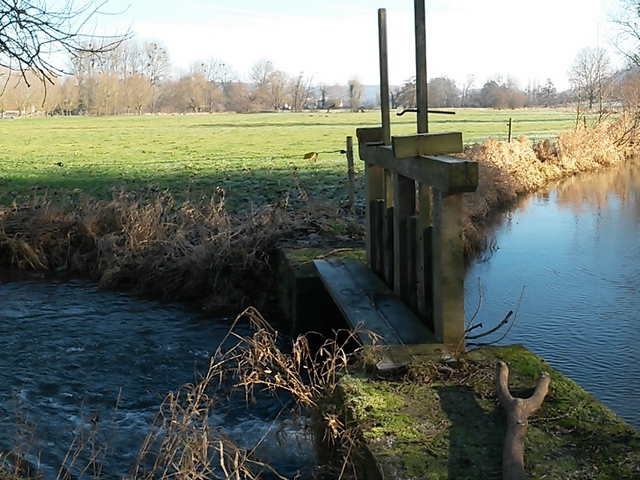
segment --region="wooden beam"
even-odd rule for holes
[[[415,200],[416,196],[415,183],[412,179],[393,172],[392,176],[393,180],[393,193],[394,201],[393,224],[394,250],[394,292],[407,304],[410,299],[410,284],[408,264],[410,256],[407,250],[408,241],[407,234],[407,219],[415,214]]]
[[[423,156],[430,156],[460,153],[463,151],[462,132],[444,132],[442,133],[430,133],[414,135],[396,136],[392,137],[392,143],[394,154],[396,158],[407,158]]]
[[[417,291],[418,313],[421,318],[430,330],[434,332],[433,311],[433,272],[432,249],[432,231],[431,208],[431,188],[423,184],[418,184],[419,218],[417,234],[419,238],[418,242],[418,246],[417,276],[418,280]]]
[[[360,157],[369,163],[390,170],[395,171],[404,176],[439,190],[446,194],[472,192],[476,190],[478,185],[478,162],[443,156],[403,158],[396,158],[391,147],[383,146],[373,146],[362,144],[360,148]]]
[[[383,141],[384,145],[391,145],[391,139],[390,127],[389,82],[388,59],[387,34],[387,27],[386,10],[382,8],[378,10],[379,38],[379,55],[380,77],[380,91],[381,113],[381,121],[383,132]]]
[[[463,194],[445,195],[434,189],[433,194],[433,292],[434,318],[434,334],[453,352],[461,352],[465,350],[464,335],[465,326],[464,311],[464,265],[462,231]]]
[[[385,203],[383,223],[383,238],[382,242],[383,246],[383,250],[382,254],[383,260],[383,273],[382,277],[389,288],[393,290],[394,286],[394,211],[393,184],[391,171],[384,169],[384,197]]]
[[[374,271],[379,270],[381,266],[378,262],[382,236],[381,225],[377,215],[379,208],[375,206],[378,202],[382,202],[384,193],[383,190],[383,182],[384,170],[378,166],[371,165],[367,163],[365,166],[365,184],[366,206],[366,247],[367,263]]]
[[[359,144],[383,144],[384,134],[382,127],[370,127],[366,128],[356,128],[356,134]]]
[[[426,45],[426,23],[425,0],[414,0],[415,34],[416,70],[416,101],[418,113],[417,114],[417,129],[418,133],[425,133],[429,132],[428,119],[428,91]]]

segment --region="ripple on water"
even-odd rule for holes
[[[196,372],[208,366],[210,354],[218,347],[231,325],[228,321],[211,319],[178,305],[138,300],[128,295],[102,291],[96,286],[83,280],[51,278],[46,281],[32,277],[13,278],[17,272],[6,272],[0,279],[0,324],[3,334],[0,338],[0,409],[3,431],[0,440],[2,450],[11,449],[17,412],[34,427],[42,453],[40,460],[46,473],[52,473],[61,461],[76,435],[89,428],[93,416],[112,433],[113,458],[104,465],[106,476],[124,476],[136,455],[165,395],[196,379]],[[294,432],[287,418],[278,421],[269,400],[253,409],[258,413],[247,425],[245,416],[214,415],[211,421],[238,435],[238,440],[250,447],[271,429]],[[312,446],[307,442],[303,447],[307,455],[298,454],[298,463],[292,461],[293,449],[287,448],[283,457],[270,450],[269,459],[286,474],[313,463]]]
[[[640,184],[637,175],[632,175],[626,170],[639,171],[639,165],[627,165],[618,170],[569,180],[548,192],[534,197],[509,216],[509,221],[496,231],[497,251],[487,259],[472,265],[467,272],[465,288],[466,312],[474,312],[479,300],[478,277],[482,284],[482,309],[476,321],[492,326],[499,322],[510,309],[516,310],[523,287],[524,293],[515,324],[503,343],[522,343],[575,381],[621,416],[634,428],[640,429],[640,391],[636,388],[640,366],[640,349],[638,342],[640,331],[640,210]],[[502,333],[491,337],[496,340]]]

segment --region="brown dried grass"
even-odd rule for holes
[[[77,208],[63,207],[41,198],[26,206],[0,209],[0,265],[34,269],[65,269],[72,272],[90,275],[104,287],[130,289],[140,293],[186,301],[196,301],[221,313],[227,311],[235,313],[249,305],[264,306],[274,291],[276,281],[275,250],[278,243],[286,240],[310,243],[309,237],[318,241],[339,231],[343,239],[359,239],[363,233],[355,220],[332,206],[312,205],[291,212],[284,206],[268,206],[251,214],[229,215],[221,203],[207,199],[197,203],[188,202],[177,205],[169,194],[160,194],[151,202],[138,200],[134,194],[120,192],[109,202],[91,201]]]
[[[240,448],[211,422],[212,412],[222,410],[225,396],[233,402],[233,394],[227,396],[220,393],[221,386],[230,385],[232,390],[241,392],[249,405],[258,391],[276,395],[283,392],[294,399],[299,406],[311,413],[315,420],[317,440],[332,450],[334,463],[327,465],[319,478],[357,478],[355,467],[355,451],[359,438],[355,429],[345,427],[335,400],[336,391],[340,377],[359,353],[344,348],[354,337],[355,333],[346,331],[346,339],[338,340],[339,336],[324,341],[319,349],[310,349],[308,335],[299,336],[294,342],[290,352],[284,352],[279,346],[279,335],[252,306],[238,316],[227,336],[211,359],[208,371],[194,384],[185,385],[178,391],[167,396],[133,466],[131,478],[150,480],[158,478],[213,479],[257,479],[265,470],[284,480],[258,453],[259,444],[249,450]],[[248,320],[254,329],[253,336],[242,336],[233,331],[238,322]]]
[[[622,162],[632,154],[632,143],[617,141],[625,134],[625,122],[604,122],[591,128],[582,128],[561,133],[554,143],[548,140],[533,144],[526,136],[520,136],[517,141],[511,143],[492,139],[468,147],[464,153],[464,157],[479,162],[479,185],[476,192],[465,196],[465,216],[464,223],[465,255],[471,256],[489,247],[486,232],[487,221],[494,213],[505,210],[515,204],[520,196],[537,190],[556,180],[583,172],[593,171]]]

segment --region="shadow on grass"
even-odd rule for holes
[[[460,386],[443,386],[437,388],[443,410],[451,423],[449,430],[449,447],[448,478],[488,480],[502,478],[501,460],[503,437],[506,430],[506,421],[502,412],[498,410],[486,411],[482,406],[483,399],[470,387]]]
[[[76,203],[87,198],[110,200],[119,191],[136,192],[140,200],[167,191],[179,202],[209,198],[224,199],[230,212],[244,212],[270,204],[289,204],[310,201],[319,202],[333,202],[338,206],[344,206],[348,198],[348,185],[347,174],[323,169],[319,167],[299,168],[293,165],[288,168],[251,168],[224,170],[215,173],[199,172],[197,167],[176,166],[152,172],[138,170],[119,173],[95,173],[88,169],[78,168],[61,168],[53,170],[40,170],[28,176],[12,177],[8,175],[0,177],[0,204],[9,205],[13,202],[21,204],[43,196],[60,203]],[[356,191],[363,190],[362,179],[356,179]]]

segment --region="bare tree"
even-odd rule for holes
[[[461,105],[463,108],[467,106],[467,101],[469,97],[471,90],[475,83],[475,77],[472,73],[467,76],[466,82],[463,84],[461,92]]]
[[[303,110],[306,106],[312,96],[312,86],[313,76],[304,78],[304,72],[300,72],[296,78],[291,83],[291,90],[292,110],[296,112]]]
[[[355,111],[359,110],[362,104],[362,97],[364,90],[364,86],[357,77],[352,77],[348,82],[348,95],[349,107]]]
[[[129,35],[96,37],[86,32],[91,18],[98,14],[104,3],[95,4],[91,1],[78,5],[72,0],[64,0],[50,5],[40,0],[0,0],[0,66],[21,72],[25,81],[29,81],[26,75],[28,71],[33,72],[38,80],[51,82],[56,77],[63,73],[63,69],[55,64],[55,54],[66,53],[74,56],[82,52],[104,53],[112,50]]]
[[[458,106],[460,102],[461,92],[457,87],[455,81],[447,77],[438,77],[430,80],[428,84],[428,103],[430,107],[453,107]]]
[[[216,58],[210,57],[206,59],[194,62],[191,66],[192,71],[197,71],[203,74],[208,81],[216,84],[219,88],[224,89],[226,84],[235,80],[237,76],[230,65]]]
[[[631,66],[640,67],[640,0],[617,0],[617,7],[610,16],[610,20],[614,25],[615,29],[613,43],[620,53],[625,56],[628,62]]]
[[[606,100],[610,97],[611,93],[612,77],[612,71],[608,54],[602,47],[586,47],[579,52],[574,61],[569,72],[569,79],[573,89],[577,93],[578,99],[577,109],[579,119],[582,101],[586,100],[588,109],[592,109],[597,106],[600,119],[603,114]]]
[[[406,80],[402,87],[395,93],[394,98],[395,103],[398,108],[410,108],[416,106],[416,81],[415,77],[411,77],[410,79]]]

